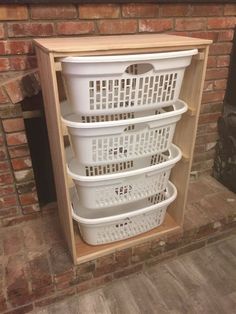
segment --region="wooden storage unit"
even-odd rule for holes
[[[133,246],[163,234],[174,232],[182,227],[192,160],[204,81],[210,40],[159,34],[143,35],[104,36],[94,37],[39,39],[35,40],[36,50],[41,80],[50,145],[57,195],[59,216],[64,234],[75,264],[84,262],[115,251],[121,249]],[[83,242],[79,234],[77,225],[73,223],[71,212],[69,192],[70,184],[66,171],[65,140],[65,129],[61,122],[60,113],[60,103],[65,97],[61,77],[61,66],[60,59],[67,56],[110,55],[114,54],[147,53],[166,51],[190,50],[196,47],[199,52],[193,58],[190,66],[186,69],[181,91],[180,98],[188,104],[188,110],[177,124],[174,141],[182,150],[183,158],[172,170],[170,178],[177,188],[178,192],[177,198],[169,208],[164,222],[161,226],[141,235],[115,243],[97,246],[90,246]]]

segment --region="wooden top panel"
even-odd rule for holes
[[[81,52],[96,51],[118,50],[125,49],[131,49],[154,48],[165,48],[187,46],[197,46],[208,45],[212,43],[212,40],[200,39],[196,38],[179,36],[163,34],[148,34],[142,35],[138,34],[136,35],[126,35],[104,36],[83,37],[67,38],[51,38],[35,39],[34,41],[37,46],[49,52],[52,52],[60,54],[65,53]]]

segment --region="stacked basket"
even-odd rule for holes
[[[158,226],[163,222],[168,205],[176,198],[177,192],[175,187],[169,180],[171,170],[181,157],[181,150],[172,143],[176,123],[187,109],[187,105],[182,101],[178,99],[185,69],[190,64],[192,55],[197,53],[197,49],[185,51],[149,54],[85,57],[68,57],[62,61],[62,69],[69,106],[69,113],[64,113],[62,119],[67,127],[74,156],[69,160],[67,169],[75,184],[75,188],[71,200],[73,217],[78,223],[82,237],[88,243],[94,245],[112,242],[128,238],[150,230]]]

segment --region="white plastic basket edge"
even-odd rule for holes
[[[66,126],[74,128],[87,129],[101,128],[108,127],[123,126],[132,124],[137,123],[135,124],[142,123],[146,123],[148,122],[162,120],[162,119],[172,117],[178,113],[180,115],[187,111],[188,107],[186,103],[185,102],[181,100],[177,100],[173,106],[176,110],[175,111],[160,113],[162,114],[149,116],[140,117],[133,119],[120,120],[112,121],[99,122],[87,123],[76,122],[69,119],[70,116],[76,116],[72,114],[68,116],[68,119],[66,116],[62,116],[61,119],[62,121]]]
[[[83,176],[76,173],[70,170],[69,165],[69,164],[66,164],[67,172],[71,178],[82,182],[93,182],[110,180],[115,179],[120,179],[126,177],[135,176],[141,174],[147,173],[148,172],[161,170],[175,164],[176,163],[182,158],[182,154],[180,149],[175,145],[171,143],[171,146],[169,150],[170,152],[170,157],[173,156],[173,158],[156,165],[151,166],[139,169],[118,173],[102,175],[94,176],[88,177],[90,176]],[[71,163],[70,162],[73,158],[68,162]]]
[[[169,58],[184,57],[195,55],[199,52],[196,48],[191,50],[177,51],[170,52],[166,52],[147,54],[124,55],[100,56],[91,56],[71,57],[67,57],[62,59],[61,62],[64,63],[102,63],[106,62],[107,63],[118,62],[145,61],[163,59]]]
[[[166,207],[176,199],[177,195],[177,190],[173,183],[172,184],[169,180],[168,183],[167,187],[168,191],[168,194],[170,194],[169,198],[157,204],[151,205],[151,206],[135,210],[135,211],[125,213],[116,215],[92,219],[84,218],[80,216],[75,213],[72,205],[71,204],[72,218],[81,224],[90,225],[94,225],[106,223],[110,223],[119,220],[126,219],[127,217],[131,218],[131,217],[143,214],[162,207]],[[78,200],[77,193],[76,195],[76,196]]]

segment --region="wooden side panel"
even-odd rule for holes
[[[168,211],[176,221],[178,224],[182,225],[184,216],[184,211],[187,199],[188,185],[192,162],[197,129],[199,115],[206,69],[208,53],[209,47],[201,50],[201,57],[204,53],[204,58],[193,58],[191,65],[186,70],[181,91],[180,98],[186,102],[191,110],[183,115],[182,119],[178,122],[173,142],[181,148],[184,158],[172,169],[171,176],[171,181],[176,185],[178,192],[178,196],[175,202],[170,207]]]
[[[38,61],[43,94],[46,118],[49,137],[50,147],[53,164],[54,177],[55,181],[57,196],[58,208],[61,225],[69,248],[75,262],[76,260],[75,243],[73,227],[71,213],[70,209],[69,194],[67,183],[66,165],[65,161],[63,139],[60,118],[60,111],[58,91],[55,68],[54,70],[54,59],[52,54],[48,54],[37,48],[36,50]]]

